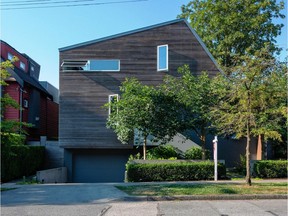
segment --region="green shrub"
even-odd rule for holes
[[[245,175],[246,173],[246,155],[241,155],[240,153],[240,162],[237,163],[236,168],[236,172],[240,174],[241,175]]]
[[[12,180],[17,178],[21,178],[24,176],[28,176],[34,174],[43,165],[44,161],[44,159],[45,147],[41,146],[29,146],[22,145],[18,146],[10,146],[9,149],[9,155],[7,151],[3,151],[3,147],[1,150],[2,150],[1,161],[1,181],[4,182]],[[5,152],[5,154],[2,153]]]
[[[153,148],[147,151],[147,159],[153,160],[151,159],[164,159],[175,158],[179,158],[180,154],[179,152],[180,152],[177,148],[171,145],[160,145],[158,146]]]
[[[288,165],[288,161],[286,160],[260,160],[262,161],[257,161],[254,165],[254,174],[256,177],[265,178],[287,178]]]
[[[202,149],[198,147],[193,147],[189,149],[185,152],[185,159],[196,160],[201,160],[202,158]],[[210,151],[206,149],[205,151],[206,159],[210,159]]]
[[[159,163],[148,163],[142,164],[138,163],[129,163],[126,165],[127,173],[127,180],[130,182],[139,182],[162,181],[181,181],[204,180],[210,180],[214,179],[214,163],[210,161],[205,161],[203,162],[181,162]],[[218,163],[218,178],[222,179],[226,178],[226,170],[225,165]]]

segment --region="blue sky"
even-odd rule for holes
[[[149,0],[132,3],[72,7],[39,9],[16,10],[0,11],[1,15],[1,39],[8,43],[19,51],[27,54],[41,65],[40,80],[44,80],[49,82],[58,88],[59,86],[59,48],[127,31],[175,19],[180,12],[181,5],[187,4],[190,0]],[[280,47],[287,48],[287,18],[283,21],[285,25],[283,29],[282,34],[277,40]],[[281,57],[283,59],[287,52],[282,52]],[[105,0],[93,1],[96,2],[105,2]],[[1,3],[10,1],[0,0]],[[287,6],[285,13],[287,17]]]

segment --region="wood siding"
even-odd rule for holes
[[[121,68],[120,72],[80,72],[82,71],[68,72],[60,71],[60,145],[66,148],[130,148],[133,146],[127,145],[123,145],[117,140],[116,136],[112,130],[106,128],[106,122],[108,115],[108,111],[101,107],[108,102],[108,95],[113,94],[119,94],[119,87],[126,77],[136,77],[145,84],[156,85],[162,82],[164,76],[167,74],[178,76],[177,68],[185,64],[189,64],[192,72],[199,75],[203,71],[207,71],[212,76],[219,72],[216,66],[210,58],[184,21],[174,23],[119,37],[106,40],[60,52],[60,64],[65,60],[112,59],[119,59],[121,62]],[[157,45],[169,45],[169,72],[157,72]]]

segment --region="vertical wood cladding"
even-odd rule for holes
[[[20,87],[18,83],[16,82],[11,82],[7,81],[8,85],[4,87],[4,89],[3,93],[6,94],[7,94],[19,104],[20,102]],[[4,119],[19,120],[20,118],[20,114],[19,110],[11,107],[6,107],[5,110],[4,115]]]
[[[179,22],[148,29],[144,31],[134,33],[106,40],[83,46],[65,50],[60,52],[60,64],[65,60],[112,59],[119,59],[121,62],[121,68],[120,72],[65,72],[60,70],[60,145],[69,148],[125,148],[130,146],[120,144],[112,130],[106,128],[106,120],[108,116],[108,111],[101,107],[108,102],[108,95],[113,94],[119,94],[119,87],[126,77],[135,77],[145,84],[152,85],[156,85],[162,82],[164,76],[167,74],[178,76],[177,69],[185,64],[189,65],[192,72],[196,75],[201,73],[201,71],[207,71],[212,76],[219,72],[216,66],[200,44],[184,21]],[[157,45],[169,45],[169,72],[157,72]]]

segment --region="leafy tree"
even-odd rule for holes
[[[214,83],[213,94],[219,98],[219,104],[213,107],[212,112],[214,122],[214,126],[218,129],[220,134],[230,135],[234,134],[238,138],[244,137],[247,139],[246,146],[246,183],[251,185],[250,160],[250,149],[251,137],[261,135],[267,140],[268,138],[272,139],[281,140],[281,136],[280,132],[281,122],[286,115],[287,110],[286,87],[287,65],[279,64],[271,55],[267,47],[255,52],[253,56],[247,55],[239,57],[239,61],[243,64],[232,67],[226,69],[231,76],[229,79],[220,77]]]
[[[191,25],[195,30],[221,66],[231,66],[236,62],[233,60],[235,55],[253,54],[265,46],[263,45],[268,42],[271,46],[269,51],[273,52],[281,50],[275,45],[275,38],[281,34],[281,28],[285,25],[281,24],[277,24],[272,22],[274,18],[282,18],[286,17],[280,12],[284,7],[284,2],[277,3],[277,0],[228,0],[224,1],[214,0],[192,0],[181,8],[182,12],[178,17],[189,19]],[[248,54],[247,51],[247,47],[251,47]]]
[[[151,149],[147,151],[147,158],[152,160],[165,159],[169,159],[173,158],[174,159],[181,158],[182,154],[181,156],[180,150],[173,146],[168,144],[169,145],[160,145]]]
[[[178,120],[182,117],[174,98],[164,94],[163,92],[159,91],[154,87],[141,84],[137,79],[131,78],[122,83],[120,90],[122,92],[120,100],[115,102],[106,104],[106,107],[110,107],[113,111],[110,115],[107,122],[107,126],[115,131],[119,140],[123,143],[127,143],[133,139],[135,131],[140,131],[143,138],[143,158],[146,159],[146,151],[147,139],[150,134],[158,140],[165,142],[171,139],[181,129],[181,125]]]
[[[4,115],[5,111],[8,107],[11,107],[16,109],[20,109],[19,104],[12,98],[7,94],[3,95],[1,95],[1,127],[0,125],[1,133],[1,145],[3,149],[9,148],[9,146],[23,144],[25,140],[25,136],[26,132],[22,127],[24,126],[28,127],[31,126],[30,124],[19,122],[16,120],[8,120],[4,119]],[[11,62],[9,60],[1,62],[1,74],[0,83],[2,88],[2,86],[6,86],[8,85],[5,81],[10,75],[7,70],[9,68],[13,68],[13,64],[12,63],[18,59],[14,58]]]
[[[211,118],[209,111],[210,108],[216,104],[216,98],[211,94],[212,88],[212,80],[205,72],[198,76],[195,76],[191,73],[188,65],[183,65],[185,66],[179,68],[178,71],[182,76],[179,78],[168,76],[166,77],[162,86],[165,90],[175,97],[178,102],[182,104],[184,117],[185,121],[185,128],[189,130],[193,130],[201,141],[202,153],[202,159],[205,160],[206,158],[206,136],[210,130],[210,126]]]

